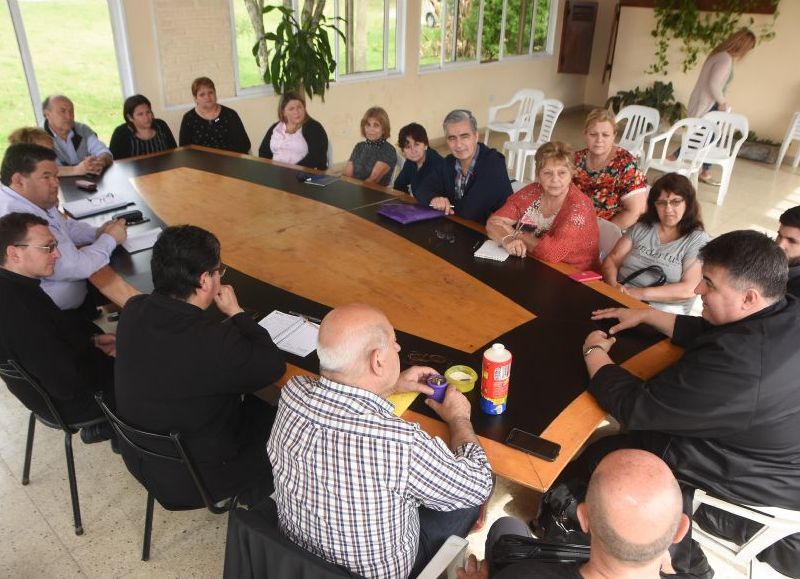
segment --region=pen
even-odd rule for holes
[[[478,240],[473,247],[473,251],[476,251],[482,244],[483,243],[482,240]]]
[[[321,323],[321,320],[317,318],[306,315],[298,312],[290,311],[289,310],[289,315],[291,315],[296,316],[302,318],[307,321],[318,325]]]

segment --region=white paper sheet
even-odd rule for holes
[[[305,357],[316,349],[318,333],[319,329],[317,325],[301,317],[274,310],[260,321],[259,325],[266,329],[277,346],[284,351]]]
[[[149,229],[140,231],[132,234],[129,229],[127,240],[121,245],[130,253],[132,253],[152,248],[162,230],[161,226]]]

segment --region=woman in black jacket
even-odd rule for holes
[[[279,121],[270,126],[259,148],[259,156],[283,163],[324,170],[328,169],[328,137],[322,125],[307,114],[304,97],[294,92],[285,92],[279,102],[278,113]]]
[[[163,120],[155,118],[152,112],[150,101],[143,95],[137,94],[126,99],[123,108],[123,115],[125,123],[116,128],[111,138],[110,147],[113,156],[116,160],[173,149],[177,146],[173,135],[169,127]]]

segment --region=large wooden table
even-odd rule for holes
[[[606,415],[584,388],[588,378],[579,351],[584,337],[594,326],[588,318],[590,310],[620,303],[638,308],[644,305],[597,281],[583,286],[566,278],[570,267],[512,258],[503,264],[474,259],[471,254],[483,235],[483,227],[454,217],[401,226],[375,214],[382,203],[404,200],[393,190],[344,179],[321,189],[296,180],[297,169],[250,157],[190,146],[170,153],[114,163],[99,182],[100,194],[110,191],[130,198],[156,225],[190,223],[210,230],[220,238],[224,262],[232,268],[225,281],[234,284],[242,306],[265,313],[275,309],[298,311],[321,318],[330,308],[354,301],[372,304],[384,311],[397,330],[404,366],[427,356],[444,363],[432,365],[443,371],[452,363],[466,363],[479,371],[482,350],[495,341],[503,341],[514,354],[508,412],[500,417],[485,416],[477,407],[478,387],[471,395],[475,428],[497,474],[537,490],[546,491]],[[638,376],[649,377],[677,359],[681,352],[657,335],[620,336],[612,355]],[[501,443],[514,425],[559,443],[563,451],[555,462],[546,462]],[[118,248],[111,265],[141,291],[150,291],[149,250],[131,255]],[[418,399],[403,417],[419,423],[428,433],[447,438],[447,427]],[[317,371],[316,354],[303,359],[289,354],[289,375]],[[74,188],[74,179],[62,179],[62,189],[67,200],[86,195]],[[110,216],[91,218],[99,222]]]

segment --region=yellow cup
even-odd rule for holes
[[[468,366],[462,365],[456,365],[447,369],[444,374],[445,378],[447,379],[448,383],[453,384],[460,392],[468,392],[473,389],[478,378],[477,372]]]

